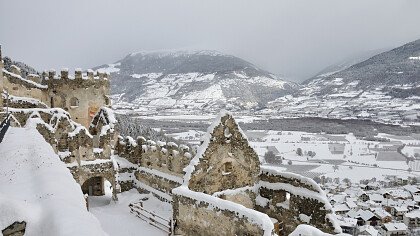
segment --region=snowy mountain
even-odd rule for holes
[[[370,50],[357,53],[351,55],[343,59],[338,61],[331,65],[323,69],[310,79],[306,80],[304,83],[313,79],[319,78],[326,77],[344,70],[356,64],[364,61],[378,54],[390,50],[388,49],[379,49],[375,50]]]
[[[339,72],[324,76],[318,76],[303,83],[308,86],[304,90],[306,94],[319,94],[321,95],[354,91],[374,90],[379,89],[389,93],[392,96],[398,96],[401,91],[401,87],[408,89],[414,93],[419,91],[417,87],[420,85],[420,39],[406,44],[400,47],[376,55],[368,59]]]
[[[179,109],[195,111],[199,110],[212,111],[217,111],[224,107],[230,110],[258,109],[265,106],[270,101],[293,92],[298,88],[296,84],[279,79],[274,75],[260,69],[248,62],[236,57],[219,53],[214,51],[175,51],[173,52],[143,52],[130,54],[114,64],[100,66],[94,69],[100,69],[111,73],[111,91],[116,108],[133,107],[146,107],[160,109]]]
[[[389,123],[409,124],[420,122],[420,39],[386,52],[381,53],[338,72],[322,74],[304,82],[301,89],[292,96],[286,96],[269,103],[268,108],[264,113],[279,114],[286,116],[312,116],[345,119],[369,119]]]

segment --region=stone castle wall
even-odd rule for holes
[[[134,179],[122,178],[119,180],[119,184],[124,187],[121,188],[122,191],[127,190],[131,187],[138,187],[142,188],[142,186],[136,186],[136,183],[148,186],[166,194],[171,195],[171,190],[181,185],[182,183],[182,178],[185,174],[183,170],[189,163],[191,159],[191,154],[188,146],[182,145],[178,146],[177,144],[170,142],[167,143],[158,141],[147,140],[143,137],[139,137],[135,140],[131,137],[124,138],[120,136],[115,147],[114,154],[124,158],[132,164],[129,168],[120,168],[118,174],[131,177]]]
[[[19,71],[15,71],[15,73],[9,72],[5,70],[1,70],[0,74],[2,74],[3,88],[11,95],[18,97],[23,97],[36,99],[43,103],[46,103],[48,99],[48,86],[37,83],[27,79],[22,78]]]
[[[300,224],[308,224],[328,233],[336,233],[340,232],[339,226],[335,225],[335,218],[332,211],[332,208],[325,195],[318,185],[311,179],[291,173],[279,172],[275,170],[267,168],[263,168],[260,176],[260,180],[256,186],[257,195],[255,209],[266,214],[271,217],[276,219],[280,222],[282,235],[288,235]]]
[[[88,127],[94,115],[98,112],[100,108],[110,105],[110,101],[108,97],[109,93],[109,82],[107,74],[98,72],[94,75],[93,71],[88,71],[86,75],[83,75],[81,70],[76,70],[73,78],[69,75],[67,70],[62,70],[60,75],[56,76],[54,71],[48,72],[48,77],[45,77],[45,82],[48,86],[48,90],[47,95],[49,100],[44,103],[48,104],[51,107],[60,107],[69,112],[73,120],[81,124],[86,127]]]
[[[205,194],[192,191],[184,187],[180,187],[173,190],[174,194],[173,209],[173,219],[176,219],[175,226],[175,234],[186,235],[227,235],[273,235],[274,231],[274,225],[269,217],[264,214],[235,203]]]
[[[44,72],[42,76],[36,75],[31,75],[26,78],[21,77],[19,67],[11,72],[4,70],[0,64],[1,87],[11,95],[15,97],[36,99],[39,106],[34,106],[34,102],[28,103],[28,99],[22,100],[8,106],[23,108],[43,107],[47,106],[53,108],[57,107],[63,109],[69,113],[73,120],[81,124],[87,128],[95,114],[103,107],[110,105],[109,92],[109,85],[108,74],[99,72],[94,74],[92,70],[83,75],[81,70],[76,70],[74,76],[69,76],[68,70],[63,69],[57,77],[55,71]],[[6,100],[2,97],[2,104]]]

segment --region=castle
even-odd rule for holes
[[[106,73],[76,70],[73,77],[64,68],[58,76],[53,70],[40,75],[28,75],[26,79],[21,76],[19,68],[13,66],[11,71],[4,70],[1,60],[1,47],[0,50],[0,91],[5,91],[0,98],[0,104],[6,104],[13,117],[13,125],[17,126],[34,125],[66,165],[83,192],[89,195],[104,195],[104,180],[110,181],[113,188],[113,197],[117,201],[117,193],[133,189],[150,192],[162,201],[171,202],[173,212],[171,230],[173,235],[288,235],[300,224],[308,224],[318,228],[327,233],[340,233],[341,229],[336,223],[334,213],[321,188],[311,179],[294,174],[276,170],[261,164],[258,156],[248,142],[245,135],[230,113],[222,111],[209,128],[198,150],[192,150],[186,145],[147,139],[143,137],[123,137],[118,135],[117,120],[109,106],[109,77]]]

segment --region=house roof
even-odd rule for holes
[[[381,202],[385,199],[384,198],[381,194],[373,193],[375,194],[369,194],[369,199],[373,201],[376,201]]]
[[[420,191],[416,186],[410,185],[406,185],[402,187],[404,188],[404,189],[413,194],[416,193],[420,192]]]
[[[391,217],[391,214],[390,214],[382,208],[375,208],[373,212],[381,219],[383,219],[387,217]]]
[[[403,212],[408,211],[407,207],[405,206],[394,206],[394,209],[399,212]]]
[[[403,223],[386,223],[383,225],[386,230],[386,231],[390,232],[395,231],[405,231],[407,230],[407,226]]]
[[[346,217],[337,217],[337,219],[339,222],[340,226],[349,227],[353,227],[357,226],[357,219],[350,218]]]
[[[344,194],[338,194],[333,196],[332,195],[331,200],[333,200],[337,203],[341,203],[345,202],[346,196],[348,195]]]
[[[356,212],[357,211],[352,210],[347,213],[348,216],[352,218],[360,218],[365,221],[367,221],[376,216],[375,215],[375,214],[368,210],[361,210],[361,209]]]
[[[346,205],[348,204],[337,204],[333,206],[333,211],[336,212],[346,211],[350,211],[350,208]]]
[[[357,206],[357,204],[353,201],[351,201],[347,200],[346,203],[349,208],[356,208]]]
[[[416,211],[412,211],[404,214],[405,217],[410,218],[420,218],[420,210],[414,210]]]
[[[378,236],[378,230],[376,230],[373,226],[367,225],[363,225],[365,226],[360,227],[360,233],[364,233],[365,232],[372,236]]]

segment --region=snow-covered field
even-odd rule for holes
[[[311,133],[291,131],[257,130],[245,130],[251,145],[259,155],[262,162],[266,162],[265,165],[273,165],[280,169],[304,175],[311,178],[323,176],[333,179],[338,178],[341,180],[348,179],[353,182],[357,182],[374,178],[378,180],[382,180],[389,176],[396,176],[405,178],[417,176],[420,176],[420,161],[414,158],[420,154],[420,141],[418,137],[410,136],[396,136],[384,134],[377,135],[378,140],[384,137],[388,141],[370,141],[358,138],[352,134],[342,135],[315,134]],[[170,134],[170,136],[181,139],[194,145],[199,144],[203,132],[194,130]],[[276,156],[276,160],[264,160],[264,156],[267,151],[272,151]],[[398,147],[402,147],[405,145],[402,151],[403,155],[397,152]],[[296,152],[301,148],[301,156]],[[404,155],[413,159],[408,161]]]

